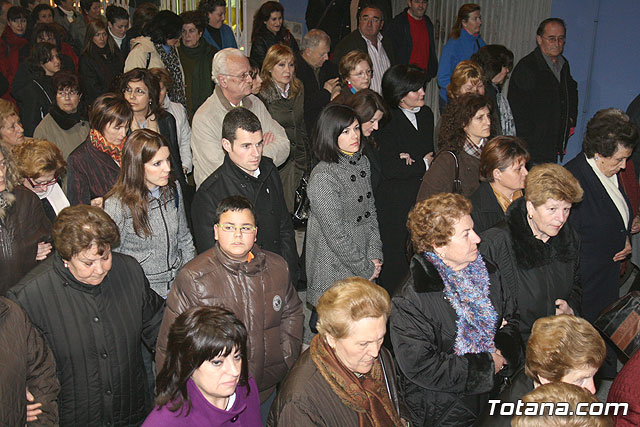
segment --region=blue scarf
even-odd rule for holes
[[[444,295],[454,309],[458,317],[456,324],[457,328],[454,349],[455,354],[459,356],[470,353],[495,352],[494,340],[497,322],[497,314],[489,298],[490,281],[488,272],[481,255],[461,271],[456,272],[448,266],[436,255],[432,252],[424,252],[425,259],[434,265],[443,280],[444,286]]]

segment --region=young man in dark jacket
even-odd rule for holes
[[[185,265],[178,275],[168,296],[167,305],[158,339],[156,362],[159,371],[164,363],[170,327],[179,315],[193,306],[204,305],[211,306],[220,305],[232,311],[241,320],[248,330],[249,373],[257,383],[261,400],[261,411],[264,421],[275,395],[275,387],[287,374],[297,359],[301,349],[303,316],[301,302],[290,280],[285,261],[279,255],[263,250],[255,244],[257,231],[253,204],[243,196],[233,196],[222,199],[217,206],[212,233],[217,244]]]
[[[256,115],[243,107],[233,109],[225,116],[222,127],[222,146],[226,153],[223,164],[202,183],[195,194],[192,206],[193,227],[196,246],[198,253],[202,253],[214,246],[214,225],[217,219],[215,212],[221,200],[229,196],[240,195],[250,200],[257,212],[257,225],[261,228],[257,243],[261,248],[281,255],[287,262],[292,280],[296,283],[298,276],[298,257],[291,218],[285,203],[282,185],[278,171],[271,159],[263,156],[263,138],[261,124]]]

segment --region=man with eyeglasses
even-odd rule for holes
[[[565,43],[566,29],[564,21],[559,18],[548,18],[539,25],[536,38],[537,46],[535,50],[520,60],[514,69],[509,83],[508,100],[514,116],[516,135],[527,142],[533,165],[548,162],[556,163],[563,159],[569,137],[573,134],[576,125],[578,101],[577,83],[572,77],[567,59],[562,55]]]
[[[381,93],[381,87],[382,77],[385,71],[396,63],[395,56],[391,39],[383,36],[381,32],[384,25],[384,15],[382,9],[375,3],[363,4],[358,16],[358,29],[353,31],[339,42],[334,51],[333,61],[338,65],[341,58],[349,52],[353,50],[358,50],[367,53],[371,59],[373,65],[372,69],[373,73],[371,80],[370,88],[376,92]]]
[[[260,99],[251,94],[251,78],[249,61],[241,50],[233,48],[227,48],[215,53],[212,64],[212,78],[216,84],[213,94],[200,106],[194,115],[192,125],[191,147],[193,156],[194,178],[197,187],[223,163],[225,153],[221,144],[222,122],[227,112],[235,107],[242,106],[254,113],[259,119],[264,136],[264,155],[271,158],[277,167],[283,164],[289,156],[290,143],[283,128],[273,119]],[[194,215],[200,214],[194,211]]]
[[[261,231],[257,241],[262,248],[280,255],[286,260],[292,280],[296,283],[298,278],[298,256],[291,217],[285,203],[282,185],[278,171],[273,161],[262,154],[266,149],[261,124],[257,116],[246,108],[239,107],[231,110],[224,118],[221,131],[221,144],[225,153],[223,164],[201,184],[194,197],[192,205],[193,231],[194,239],[198,253],[203,253],[215,245],[213,230],[217,220],[216,209],[223,199],[230,196],[241,195],[250,200],[256,209]]]
[[[159,334],[156,355],[157,370],[161,369],[165,359],[169,331],[172,324],[179,315],[193,306],[222,306],[232,311],[244,324],[248,330],[249,375],[255,379],[260,397],[263,423],[276,393],[275,387],[286,375],[297,359],[301,349],[303,328],[302,304],[291,282],[286,262],[277,254],[264,250],[257,244],[256,211],[253,204],[245,197],[236,195],[222,199],[215,210],[215,223],[209,231],[215,238],[215,245],[185,265],[179,273],[168,295],[167,305]],[[252,152],[262,139],[261,131],[248,132],[239,127],[238,133],[247,132],[236,139],[234,144],[249,144]],[[252,163],[253,159],[248,156],[247,162]]]
[[[414,64],[426,71],[426,82],[429,82],[437,73],[438,66],[437,51],[435,47],[434,28],[433,24],[430,18],[425,14],[428,2],[427,0],[407,0],[408,7],[391,21],[387,34],[392,40],[397,63],[402,64]]]

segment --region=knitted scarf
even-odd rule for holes
[[[160,56],[165,67],[171,76],[173,83],[172,89],[169,93],[169,96],[172,101],[182,104],[185,108],[187,108],[185,91],[183,73],[177,51],[175,47],[171,47],[168,54],[165,50],[162,45],[158,43],[154,43],[156,50]]]
[[[124,141],[119,145],[115,145],[108,142],[100,132],[95,129],[91,129],[89,135],[90,143],[98,150],[107,154],[120,166],[121,160],[122,150],[124,145]]]
[[[454,349],[455,354],[459,356],[470,353],[495,352],[494,338],[496,332],[497,314],[489,298],[489,275],[481,255],[479,253],[476,260],[460,271],[456,272],[448,266],[434,252],[424,252],[425,259],[434,265],[443,281],[444,285],[444,295],[454,309],[458,317],[456,324],[457,328]]]
[[[316,335],[311,342],[309,350],[313,363],[334,392],[347,407],[358,413],[359,427],[382,427],[403,426],[387,391],[379,357],[375,361],[371,371],[359,378],[351,371],[343,366],[337,358],[334,351],[320,335]]]
[[[56,123],[61,129],[65,130],[69,130],[74,126],[81,121],[88,121],[87,116],[86,109],[82,103],[79,104],[77,109],[75,113],[67,113],[61,110],[56,103],[53,103],[50,108],[49,112]]]

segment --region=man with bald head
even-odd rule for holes
[[[520,60],[514,70],[509,83],[508,100],[515,120],[516,134],[527,142],[533,165],[548,162],[555,163],[564,156],[568,140],[576,126],[578,99],[577,84],[571,75],[568,60],[562,55],[566,39],[566,27],[564,21],[558,18],[550,18],[543,21],[538,27],[536,39],[538,45],[534,51]]]
[[[251,94],[251,78],[248,58],[239,49],[231,48],[226,48],[215,54],[212,64],[212,78],[216,84],[214,92],[198,109],[194,115],[192,124],[191,147],[193,155],[194,178],[197,188],[212,173],[222,165],[225,154],[221,143],[222,137],[222,123],[226,113],[235,107],[241,106],[253,112],[259,119],[262,127],[264,148],[263,155],[272,159],[277,167],[285,162],[289,154],[290,143],[283,128],[273,119],[260,99]]]

